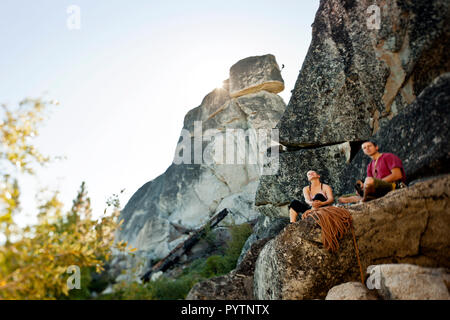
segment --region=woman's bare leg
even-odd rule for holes
[[[298,213],[293,209],[291,207],[289,211],[290,215],[290,222],[292,223],[296,222],[297,217]]]

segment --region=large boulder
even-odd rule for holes
[[[388,193],[385,197],[366,203],[354,205],[349,208],[353,221],[360,256],[363,269],[370,265],[384,263],[410,263],[427,267],[450,267],[450,211],[449,207],[450,175],[417,183],[413,186]],[[309,218],[288,226],[276,237],[268,242],[261,251],[255,265],[254,280],[254,294],[256,299],[322,299],[333,286],[346,282],[359,280],[359,269],[351,234],[347,233],[341,241],[339,251],[333,254],[323,248],[320,238],[320,229],[312,219]]]
[[[325,299],[326,300],[378,300],[378,296],[369,290],[365,285],[360,282],[348,282],[335,286],[329,290]]]
[[[271,92],[276,94],[284,90],[284,82],[281,76],[280,69],[273,55],[267,54],[268,55],[250,57],[240,60],[230,68],[230,77],[229,79],[230,93],[233,98],[263,90]]]
[[[450,282],[450,274],[443,268],[427,268],[409,264],[383,264],[379,265],[369,266],[368,269],[371,275],[368,281],[370,286],[378,291],[378,294],[385,300],[450,300],[450,295],[448,289]]]
[[[365,140],[378,131],[380,123],[389,120],[414,100],[427,85],[436,77],[450,70],[450,58],[449,54],[450,30],[449,16],[450,2],[443,0],[402,1],[398,0],[386,1],[374,7],[373,0],[351,1],[332,0],[321,1],[312,28],[312,40],[286,110],[277,126],[280,130],[280,142],[287,146],[314,146],[353,141]],[[378,20],[376,16],[378,10],[380,15]]]

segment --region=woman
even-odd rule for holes
[[[313,208],[317,208],[328,205],[334,202],[333,193],[331,187],[327,185],[320,182],[320,176],[316,171],[311,170],[307,172],[307,178],[311,185],[303,187],[303,192],[304,198],[306,203]],[[289,206],[290,218],[290,222],[293,223],[296,221],[298,213],[302,213],[310,208],[304,204],[297,200],[293,200]]]

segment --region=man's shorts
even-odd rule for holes
[[[373,195],[373,196],[377,198],[382,197],[385,195],[389,192],[395,189],[396,185],[395,183],[385,181],[380,179],[374,178],[374,187],[375,191]]]

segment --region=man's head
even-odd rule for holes
[[[371,141],[365,141],[361,146],[362,149],[365,154],[371,157],[372,156],[378,153],[378,146],[375,142]]]
[[[311,170],[307,172],[307,177],[308,181],[312,181],[312,179],[319,178],[320,178],[320,175],[316,172],[313,170]]]

